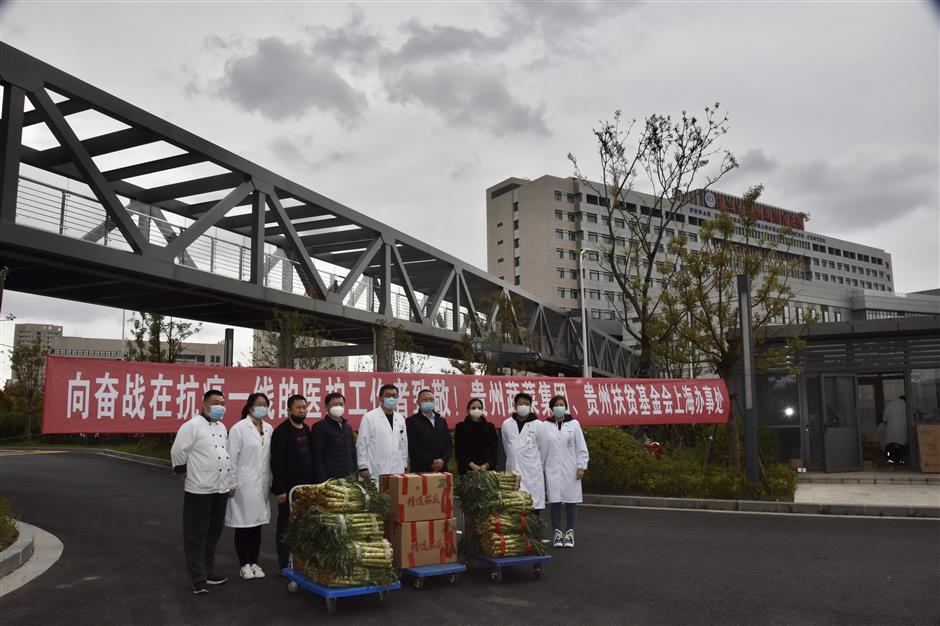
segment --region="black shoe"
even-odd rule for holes
[[[209,594],[209,589],[207,588],[205,583],[198,583],[193,585],[193,594],[198,595]]]
[[[227,582],[227,577],[212,576],[208,576],[206,582],[207,584],[212,585],[219,585],[223,584]]]

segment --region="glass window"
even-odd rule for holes
[[[556,249],[559,259],[564,259],[565,257],[565,250],[563,249]]]
[[[560,191],[555,191],[554,194],[554,198],[556,201],[560,201],[563,199],[563,195]],[[559,213],[561,212],[557,212],[555,213]]]
[[[586,213],[588,223],[597,223],[597,215],[592,213]]]
[[[567,233],[569,242],[570,241],[576,241],[577,239],[577,233],[574,231],[568,231]]]
[[[624,220],[620,219],[615,219],[614,222],[615,227],[620,229],[624,229],[625,228],[625,224]]]
[[[564,239],[565,237],[565,231],[558,229],[557,228],[555,232],[556,234],[556,238],[559,239]]]
[[[566,289],[562,288],[558,288],[557,291],[558,291],[558,295],[561,299],[566,297]]]
[[[915,422],[940,422],[940,369],[935,368],[931,369],[911,369],[911,396],[909,406],[909,413]]]
[[[573,250],[568,250],[568,254],[569,260],[576,260],[577,258],[577,252]]]
[[[575,280],[579,277],[578,276],[577,270],[571,269],[572,270],[568,270],[568,275],[570,279]]]
[[[566,274],[566,270],[563,268],[557,268],[557,272],[558,272],[560,278],[564,279]]]
[[[555,210],[555,219],[558,220],[562,220],[563,218],[563,212],[560,210]]]
[[[788,375],[757,375],[755,395],[756,407],[760,421],[765,425],[773,427],[800,427],[798,384],[796,376]]]
[[[567,220],[570,222],[575,222],[576,220],[575,214],[572,212],[568,212],[567,215]]]

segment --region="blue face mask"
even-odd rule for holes
[[[560,418],[565,416],[566,412],[567,412],[566,407],[562,406],[556,406],[552,409],[555,416]]]
[[[214,405],[209,408],[209,416],[213,421],[217,421],[221,420],[224,416],[226,410],[224,405]]]
[[[421,412],[426,413],[432,413],[435,409],[435,404],[432,402],[422,402],[420,405]]]
[[[260,419],[264,419],[268,414],[268,406],[255,406],[252,410],[252,414],[254,418]]]
[[[398,398],[394,397],[388,397],[383,399],[383,408],[387,410],[393,410],[397,408],[398,402]]]

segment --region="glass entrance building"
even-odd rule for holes
[[[886,406],[892,401],[902,399],[907,421],[907,461],[911,470],[937,471],[936,443],[940,438],[940,319],[940,315],[930,317],[865,320],[837,323],[821,323],[806,327],[782,326],[767,329],[757,350],[779,347],[791,335],[800,334],[808,344],[789,363],[781,363],[757,377],[756,406],[760,422],[776,434],[779,460],[799,459],[799,463],[810,471],[843,472],[878,468],[884,462],[885,430],[882,420]],[[787,373],[795,368],[800,374]]]

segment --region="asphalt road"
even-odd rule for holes
[[[222,536],[216,566],[231,579],[205,596],[192,596],[185,571],[181,543],[182,484],[165,470],[83,452],[0,457],[0,497],[11,500],[22,518],[58,536],[65,545],[62,559],[43,575],[0,600],[0,619],[4,625],[164,624],[227,625],[334,623],[363,624],[790,624],[940,624],[940,521],[818,517],[582,507],[575,550],[556,550],[540,581],[528,569],[508,570],[501,584],[492,583],[481,568],[467,573],[454,586],[432,578],[423,592],[408,588],[391,593],[384,607],[373,597],[340,600],[337,614],[327,615],[322,599],[304,591],[288,595],[284,581],[274,575],[273,525],[265,528],[261,561],[269,576],[265,580],[239,581],[230,529]]]

